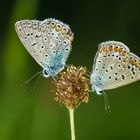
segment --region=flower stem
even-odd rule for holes
[[[75,132],[74,119],[74,108],[69,108],[70,121],[71,135],[71,140],[75,140]]]

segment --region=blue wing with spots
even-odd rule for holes
[[[45,19],[44,21],[32,20],[24,20],[18,21],[16,22],[15,27],[17,33],[20,39],[24,46],[31,55],[44,70],[46,74],[44,76],[48,77],[52,75],[55,75],[63,69],[65,65],[67,59],[71,50],[71,44],[73,40],[73,34],[69,26],[58,20],[50,18],[51,19]]]

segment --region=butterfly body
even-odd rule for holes
[[[45,68],[44,70],[43,68],[43,76],[45,77],[58,75],[56,74],[60,72],[64,69],[65,66],[65,63],[63,63],[64,60],[63,59],[65,54],[59,52],[55,52],[57,53],[52,57],[51,57],[47,63],[46,67]]]
[[[71,44],[73,40],[73,34],[69,26],[58,20],[50,18],[51,19],[45,19],[44,21],[32,20],[25,20],[17,21],[15,25],[15,28],[18,35],[20,39],[24,46],[31,55],[43,69],[43,74],[46,78],[50,76],[53,76],[57,74],[64,69],[66,61],[68,57],[71,50]]]
[[[100,43],[98,48],[98,52],[97,52],[94,60],[93,69],[90,79],[92,85],[92,89],[94,92],[94,89],[99,96],[100,93],[101,95],[103,91],[106,90],[117,88],[131,83],[136,81],[140,79],[140,58],[134,54],[130,52],[129,48],[124,44],[120,42],[116,41],[107,41],[102,43]]]

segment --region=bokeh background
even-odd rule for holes
[[[132,52],[140,56],[140,0],[105,0],[73,0],[69,1],[65,0],[5,0],[0,2],[0,62],[0,131],[0,140],[70,140],[69,117],[66,109],[58,104],[54,99],[55,93],[50,91],[54,90],[54,84],[52,84],[52,78],[46,79],[42,77],[36,83],[37,77],[25,85],[24,82],[32,76],[42,69],[27,52],[17,37],[14,27],[15,21],[22,19],[35,19],[42,20],[46,18],[53,17],[61,20],[70,25],[71,29],[75,34],[72,50],[67,62],[69,64],[73,64],[77,66],[86,66],[90,72],[91,71],[94,57],[99,43],[108,40],[116,40],[121,41],[128,45]],[[106,114],[104,108],[104,102],[103,97],[98,96],[94,93],[90,93],[90,99],[88,104],[83,104],[76,110],[75,115],[76,136],[77,140],[89,140],[93,139],[98,140],[136,140],[140,139],[140,81],[114,90],[107,91],[112,111]]]

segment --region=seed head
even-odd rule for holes
[[[84,67],[78,67],[78,68],[72,65],[71,65],[67,67],[66,72],[61,72],[57,81],[57,85],[56,94],[55,100],[63,104],[68,108],[74,108],[79,106],[81,102],[83,102],[87,103],[88,101],[89,82],[89,80],[86,76],[85,78],[86,68]]]

